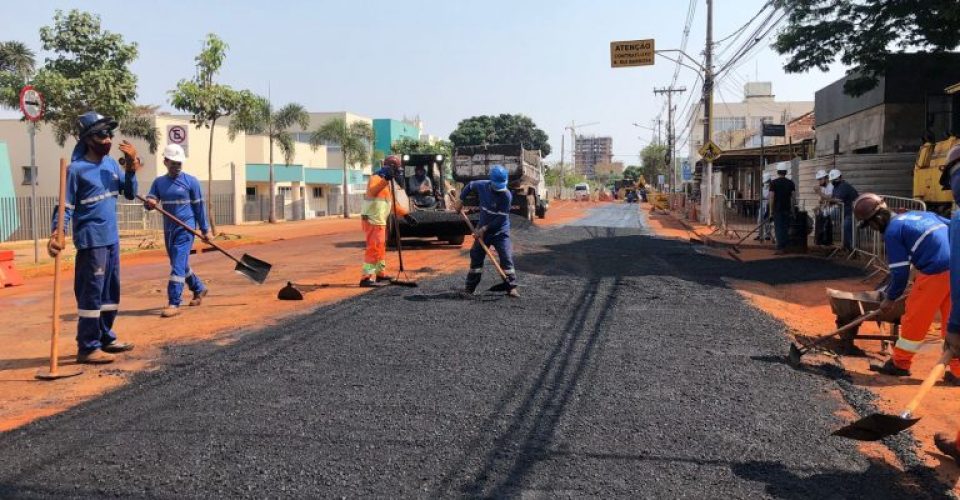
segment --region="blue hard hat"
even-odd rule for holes
[[[93,133],[104,130],[111,130],[116,129],[118,125],[117,121],[102,115],[94,111],[90,111],[81,115],[78,119],[78,135],[81,139]]]
[[[490,170],[490,181],[494,190],[499,191],[506,191],[507,187],[508,173],[505,167],[495,163]]]

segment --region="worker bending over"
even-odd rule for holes
[[[188,226],[197,228],[208,241],[212,239],[200,183],[195,177],[182,171],[185,154],[181,146],[172,143],[166,147],[163,153],[164,164],[167,169],[167,174],[157,178],[153,182],[146,198],[145,208],[152,210],[158,205]],[[188,305],[199,306],[209,290],[189,266],[189,257],[194,242],[195,234],[164,216],[164,240],[171,267],[167,288],[168,298],[168,306],[161,312],[161,317],[172,317],[179,314],[184,285],[188,286],[193,295]]]
[[[949,268],[950,252],[946,219],[930,212],[912,211],[893,215],[879,195],[867,193],[856,198],[853,208],[854,216],[861,221],[860,227],[869,226],[883,234],[890,274],[890,282],[884,292],[884,299],[879,308],[884,312],[891,310],[895,301],[902,296],[908,283],[911,265],[918,271],[912,288],[906,299],[905,312],[901,320],[901,330],[892,355],[883,365],[871,366],[872,370],[895,376],[909,376],[913,358],[922,346],[927,332],[937,312],[946,318],[950,310],[950,289]],[[960,361],[954,359],[946,376],[949,381],[955,384],[960,383]],[[942,335],[946,335],[946,323],[942,321]]]
[[[136,169],[141,165],[135,148],[124,140],[120,147],[126,158],[123,172],[115,159],[108,156],[117,122],[92,111],[80,116],[78,122],[78,141],[72,153],[66,181],[64,226],[72,222],[73,243],[77,247],[74,288],[78,309],[77,343],[78,347],[77,363],[104,364],[114,361],[112,354],[132,350],[133,343],[121,343],[112,329],[118,311],[120,298],[119,259],[119,236],[117,220],[117,197],[121,195],[130,200],[134,199],[137,191]],[[55,212],[52,227],[53,232],[47,245],[49,255],[54,258],[64,248],[60,243],[60,232],[64,229],[58,226]]]
[[[466,199],[473,193],[479,198],[480,217],[475,236],[476,240],[470,251],[470,268],[466,280],[465,291],[472,295],[481,281],[483,265],[486,253],[480,245],[479,240],[496,250],[500,265],[507,277],[509,285],[508,295],[515,298],[519,296],[516,286],[517,279],[513,261],[510,233],[510,209],[512,202],[512,195],[507,188],[508,172],[502,165],[493,165],[490,170],[489,180],[472,181],[464,187],[460,195],[460,205],[455,208],[459,210]]]

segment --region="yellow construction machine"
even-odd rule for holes
[[[948,216],[953,205],[952,192],[948,190],[943,190],[939,181],[948,151],[955,145],[960,143],[960,139],[956,135],[959,131],[951,126],[949,137],[939,141],[932,140],[923,144],[920,149],[914,169],[913,188],[913,196],[925,202],[928,210]],[[960,81],[944,90],[951,97],[950,122],[954,124],[960,123]]]

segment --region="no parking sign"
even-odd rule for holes
[[[169,144],[176,144],[182,147],[186,156],[189,156],[188,145],[188,127],[181,125],[167,125],[167,140]]]

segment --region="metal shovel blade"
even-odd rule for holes
[[[291,282],[287,282],[287,285],[281,289],[278,293],[278,300],[303,300],[304,298],[303,292],[298,288]]]
[[[497,284],[490,287],[487,291],[500,292],[506,292],[511,289],[511,285],[505,282],[502,282]]]
[[[833,435],[850,439],[862,441],[876,441],[897,434],[902,431],[909,428],[918,422],[920,418],[903,418],[899,416],[875,413],[854,422],[832,433]]]
[[[266,279],[271,269],[272,265],[266,262],[246,254],[241,257],[241,263],[236,264],[235,271],[257,284],[262,284]]]
[[[803,354],[800,350],[795,344],[791,343],[789,353],[787,359],[788,363],[791,367],[795,369],[799,369],[801,365],[801,359]]]

